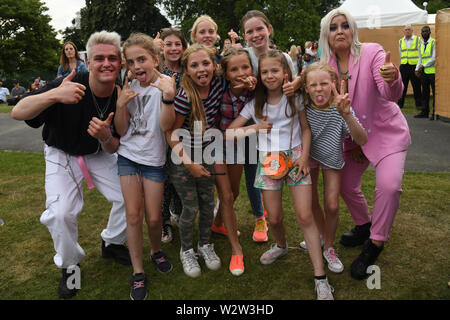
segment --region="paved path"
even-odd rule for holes
[[[409,148],[406,163],[406,171],[450,172],[450,123],[441,121],[431,121],[427,119],[415,119],[411,114],[406,117],[409,124],[412,138],[412,144]],[[16,121],[12,119],[9,114],[0,114],[0,150],[24,151],[29,152],[43,152],[43,145],[41,134],[42,129],[34,129],[29,127],[22,121]]]

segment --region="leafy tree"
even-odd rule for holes
[[[169,27],[170,23],[160,12],[156,5],[156,0],[150,0],[143,1],[137,0],[113,0],[109,1],[93,0],[86,0],[86,6],[79,11],[81,16],[80,20],[81,40],[86,43],[90,35],[94,32],[104,30],[111,31],[115,31],[121,35],[122,39],[126,39],[133,32],[142,32],[153,36],[164,27]]]
[[[217,24],[219,28],[218,32],[222,40],[228,37],[227,34],[230,29],[242,32],[240,25],[240,20],[247,11],[254,9],[259,10],[265,13],[269,19],[274,29],[274,40],[280,50],[288,48],[293,44],[299,45],[308,40],[317,39],[319,35],[320,23],[321,17],[333,8],[339,6],[339,0],[329,0],[325,1],[315,0],[293,0],[289,1],[281,0],[225,0],[221,1],[205,0],[163,0],[162,2],[169,16],[177,22],[187,36],[196,18],[203,14],[207,14],[211,16]]]
[[[76,16],[72,21],[72,26],[68,27],[63,31],[61,33],[64,42],[70,41],[74,43],[77,47],[79,51],[84,51],[85,49],[85,44],[82,37],[81,31],[81,27],[80,23],[81,19],[80,12],[76,12]]]
[[[422,0],[413,0],[413,1],[418,7],[422,9],[424,8],[423,3],[428,1],[427,10],[429,14],[434,14],[438,11],[445,8],[449,8],[450,6],[450,1],[448,0],[430,0],[426,1]]]
[[[48,10],[40,0],[24,0],[20,1],[10,0],[2,0],[0,3],[0,76],[14,76],[21,73],[40,74],[43,78],[50,74],[54,75],[58,66],[58,60],[60,47],[60,43],[56,38],[56,33],[49,23],[51,18],[44,12]]]

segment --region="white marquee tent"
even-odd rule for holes
[[[428,14],[426,10],[423,10],[418,7],[410,0],[347,0],[339,7],[347,10],[356,20],[358,28],[377,28],[389,26],[403,26],[409,24],[427,24]]]

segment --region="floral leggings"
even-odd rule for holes
[[[170,181],[174,186],[181,200],[183,207],[179,222],[181,245],[183,251],[189,250],[193,248],[193,237],[194,225],[197,213],[199,213],[199,240],[200,246],[209,243],[214,215],[214,196],[215,186],[213,177],[205,178],[194,178],[189,171],[184,165],[175,165],[172,163],[169,168],[169,173]],[[212,166],[203,164],[206,170],[212,172]]]

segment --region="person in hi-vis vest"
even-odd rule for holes
[[[421,31],[422,39],[419,48],[419,60],[416,66],[416,75],[420,78],[422,86],[422,100],[423,110],[419,114],[415,115],[415,118],[428,118],[430,110],[429,106],[430,92],[430,87],[431,85],[433,96],[433,111],[430,120],[434,120],[435,106],[435,71],[436,49],[436,40],[430,37],[431,31],[429,26],[424,26]]]
[[[403,93],[401,98],[398,102],[399,107],[403,109],[405,97],[407,92],[409,82],[410,80],[413,88],[415,103],[417,109],[422,109],[421,88],[420,79],[416,77],[415,72],[415,68],[418,62],[419,56],[419,50],[420,38],[413,34],[413,30],[411,25],[406,25],[404,29],[404,37],[399,40],[399,51],[401,60],[400,71],[404,87]]]

